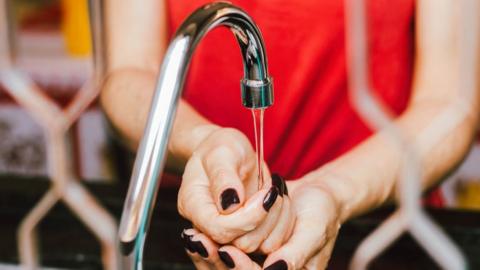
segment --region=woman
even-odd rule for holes
[[[180,213],[194,224],[195,229],[184,230],[183,236],[188,252],[198,269],[301,269],[321,269],[326,267],[340,225],[349,219],[393,199],[403,152],[389,142],[383,131],[372,133],[353,110],[347,99],[343,6],[342,1],[275,1],[232,1],[255,19],[264,37],[271,75],[275,81],[276,104],[266,111],[265,136],[265,158],[270,170],[297,181],[288,181],[286,187],[277,175],[261,189],[256,191],[255,154],[250,142],[252,126],[249,113],[240,106],[238,83],[242,73],[239,53],[231,34],[224,30],[214,30],[200,43],[192,63],[184,97],[179,106],[169,147],[169,168],[185,169],[178,204]],[[459,57],[457,44],[458,2],[425,0],[416,2],[403,1],[367,1],[372,81],[378,95],[397,116],[394,124],[418,150],[422,168],[421,183],[424,188],[432,187],[462,160],[474,138],[479,113],[478,92],[472,99],[462,100],[459,87],[459,74],[455,68]],[[102,103],[112,122],[134,148],[141,137],[159,66],[169,37],[185,17],[207,1],[171,1],[143,0],[141,5],[131,0],[107,1],[107,22],[109,46],[109,73],[102,95]],[[435,130],[442,135],[440,143],[430,144],[426,128],[434,117],[447,106],[459,100],[463,101],[465,113],[452,129]],[[257,250],[268,255],[262,266],[254,262],[245,254]]]

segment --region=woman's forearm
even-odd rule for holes
[[[165,1],[159,0],[144,0],[141,4],[133,0],[106,0],[106,32],[108,52],[107,57],[107,76],[104,81],[101,97],[101,104],[113,125],[119,132],[124,140],[132,150],[136,148],[142,136],[151,102],[161,61],[167,44],[167,26]],[[166,167],[182,170],[184,164],[197,144],[216,127],[198,113],[184,101],[180,101],[169,144],[169,156]]]
[[[105,15],[107,50],[107,65],[109,71],[120,70],[126,68],[132,68],[156,72],[158,69],[167,44],[167,31],[166,8],[164,0],[105,0]]]
[[[474,137],[480,112],[479,105],[479,87],[477,78],[479,73],[479,47],[480,9],[477,3],[470,7],[460,6],[463,1],[446,1],[423,0],[417,2],[416,13],[416,30],[417,38],[414,80],[411,100],[406,111],[394,121],[395,126],[402,136],[406,144],[412,147],[420,166],[421,174],[418,179],[424,189],[432,186],[444,177],[458,165],[467,153]],[[405,147],[394,142],[384,130],[376,133],[349,152],[305,177],[306,181],[320,185],[331,193],[339,203],[341,214],[343,220],[371,209],[394,197],[396,184],[400,176],[405,151]],[[468,20],[471,31],[469,37],[475,46],[460,47],[458,42],[462,37],[459,31],[462,20]],[[476,14],[469,19],[459,13],[463,9],[471,9]],[[462,53],[469,53],[469,59],[463,58]],[[440,115],[444,116],[442,122],[437,121]],[[467,80],[473,80],[468,83],[463,83]],[[473,87],[467,89],[468,84]]]
[[[394,197],[396,184],[401,172],[402,159],[405,152],[403,148],[391,140],[385,132],[378,132],[346,154],[331,162],[325,166],[305,176],[305,180],[319,185],[328,190],[339,203],[342,221],[376,207]],[[465,117],[448,131],[443,130],[437,132],[446,134],[433,144],[424,141],[428,136],[425,132],[431,123],[432,119],[444,110],[443,106],[436,106],[432,108],[425,106],[419,106],[409,110],[396,121],[396,125],[406,138],[407,143],[414,147],[415,152],[421,164],[421,184],[423,188],[432,186],[449,172],[460,162],[467,152],[474,137],[477,118],[473,111]]]

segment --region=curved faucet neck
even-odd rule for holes
[[[139,147],[121,219],[119,235],[124,254],[129,257],[128,262],[130,269],[142,269],[142,262],[143,246],[159,183],[159,174],[163,171],[167,148],[167,143],[186,74],[193,52],[204,35],[217,26],[227,26],[232,31],[240,45],[244,68],[244,77],[241,81],[243,105],[248,108],[265,108],[273,105],[273,92],[271,79],[268,75],[267,64],[263,40],[258,29],[249,16],[241,10],[227,3],[219,2],[203,6],[192,14],[178,29],[165,55],[158,79],[144,134]]]
[[[219,2],[203,6],[184,21],[176,32],[169,48],[173,50],[177,43],[187,43],[183,65],[186,71],[196,46],[207,32],[218,26],[226,26],[231,30],[240,46],[244,70],[244,77],[241,81],[242,95],[242,101],[244,106],[248,108],[265,108],[273,105],[273,96],[272,83],[271,79],[268,75],[268,70],[264,42],[258,27],[254,24],[252,19],[243,11],[227,3]]]

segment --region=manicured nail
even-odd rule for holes
[[[127,242],[120,241],[120,249],[123,255],[127,256],[128,255],[133,251],[134,247],[135,241],[131,241]]]
[[[209,254],[205,247],[201,241],[191,241],[192,245],[196,251],[201,256],[205,258],[207,258]]]
[[[265,270],[287,270],[288,268],[288,267],[287,263],[283,260],[280,260],[276,262],[265,268]]]
[[[263,201],[263,206],[266,211],[268,212],[275,202],[279,194],[277,187],[273,186],[272,186],[269,191],[266,195]]]
[[[196,251],[193,245],[192,244],[192,240],[191,242],[192,235],[189,235],[184,232],[186,231],[183,231],[181,235],[185,249],[192,253],[195,253]]]
[[[279,191],[279,194],[282,198],[285,193],[286,185],[284,179],[279,175],[275,173],[271,175],[272,179],[272,185],[277,187]]]
[[[233,269],[235,266],[235,264],[233,260],[230,255],[226,252],[224,251],[220,251],[219,249],[218,254],[219,256],[222,261],[228,268]]]
[[[259,252],[255,252],[251,253],[248,253],[247,255],[251,260],[259,265],[263,265],[267,257],[267,255],[258,253]]]
[[[240,201],[239,197],[235,189],[231,188],[227,188],[221,195],[221,205],[223,209],[224,210],[225,210],[234,204],[238,204]]]

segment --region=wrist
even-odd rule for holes
[[[349,185],[352,181],[344,176],[336,172],[328,166],[323,166],[322,168],[306,175],[299,181],[301,185],[312,185],[325,191],[329,195],[336,205],[337,213],[340,222],[343,223],[349,219],[361,213],[362,205],[364,205],[363,198],[365,197],[362,190],[355,191],[353,186]]]
[[[222,127],[209,123],[203,123],[192,127],[181,130],[173,134],[168,145],[170,153],[176,157],[184,160],[188,160],[191,156],[197,147],[211,134]]]

